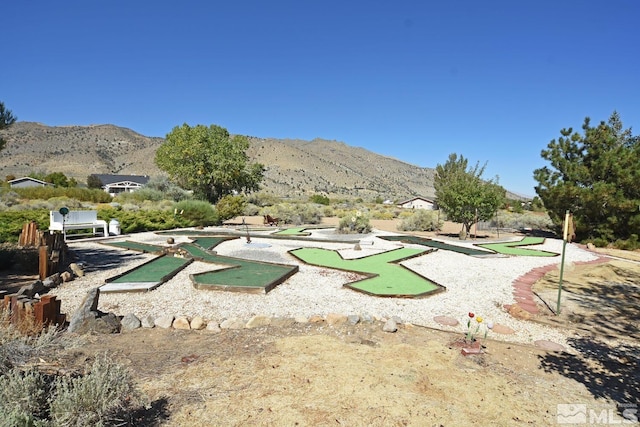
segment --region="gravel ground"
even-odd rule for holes
[[[302,264],[286,251],[302,247],[320,247],[337,250],[347,259],[370,255],[399,247],[400,243],[383,240],[377,236],[394,233],[376,231],[365,236],[339,236],[331,230],[314,230],[310,238],[324,241],[285,240],[260,237],[260,232],[252,232],[250,245],[240,233],[239,238],[225,242],[215,248],[218,254],[255,260],[298,265],[300,271],[265,295],[203,290],[193,288],[189,275],[222,267],[196,261],[150,293],[102,293],[98,309],[122,316],[132,312],[139,317],[150,315],[155,317],[170,314],[190,317],[201,316],[208,321],[220,322],[229,318],[248,319],[256,315],[297,318],[333,313],[369,315],[378,318],[399,317],[404,322],[446,330],[462,332],[466,329],[467,313],[471,311],[497,324],[508,326],[517,332],[511,335],[491,334],[494,339],[526,343],[542,339],[565,345],[569,332],[514,318],[504,311],[503,305],[513,303],[512,281],[536,267],[560,263],[560,257],[500,257],[478,258],[442,250],[408,260],[401,264],[446,287],[446,291],[426,298],[418,299],[373,297],[344,288],[343,284],[360,278],[356,274]],[[96,241],[69,242],[69,247],[85,265],[86,274],[51,291],[62,301],[62,312],[71,315],[80,304],[88,289],[104,284],[107,279],[123,273],[155,256],[111,247]],[[167,246],[168,234],[141,233],[120,237],[116,240],[127,240]],[[596,256],[574,245],[567,245],[565,263],[593,260]],[[562,249],[562,240],[547,239],[544,243],[533,248],[560,253]],[[432,318],[440,315],[450,316],[461,321],[457,328],[438,325]],[[175,234],[175,244],[189,241],[188,237]],[[448,242],[456,245],[473,246],[473,242],[462,242],[456,239]],[[222,228],[206,228],[203,232],[230,231]],[[361,250],[355,250],[355,243],[361,241]],[[328,241],[340,237],[344,242]]]

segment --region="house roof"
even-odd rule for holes
[[[400,205],[402,205],[413,201],[420,200],[425,201],[430,203],[434,203],[436,202],[432,199],[430,199],[423,197],[415,197],[398,203]]]
[[[105,186],[116,183],[126,182],[130,182],[137,183],[143,185],[147,184],[149,180],[149,176],[143,175],[123,175],[101,174],[93,174],[93,176],[97,177],[101,182],[103,186]]]
[[[18,178],[11,180],[8,181],[9,184],[16,184],[22,182],[29,181],[37,183],[43,185],[50,185],[50,184],[44,181],[35,178],[29,177],[20,177],[22,178]]]

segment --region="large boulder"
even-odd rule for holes
[[[98,303],[100,291],[98,287],[88,290],[87,294],[78,308],[72,316],[69,324],[68,331],[80,334],[92,332],[101,333],[116,333],[121,331],[121,323],[119,318],[113,313],[105,313],[98,310]]]

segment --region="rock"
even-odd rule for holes
[[[180,316],[175,318],[172,325],[174,329],[183,330],[187,330],[191,329],[190,327],[190,323],[187,317],[183,316]]]
[[[141,319],[141,326],[144,328],[154,328],[155,324],[155,320],[153,316],[149,315],[145,316]]]
[[[347,322],[351,325],[355,325],[359,323],[360,321],[360,316],[351,314],[353,315],[347,315]]]
[[[84,271],[80,264],[75,263],[71,263],[69,266],[69,269],[75,276],[80,277],[84,276]]]
[[[590,242],[586,244],[586,246],[588,250],[594,251],[596,248],[594,244]]]
[[[367,313],[365,313],[361,315],[361,321],[365,323],[369,323],[370,324],[374,322],[374,317],[371,315]]]
[[[42,282],[45,287],[50,289],[59,286],[62,282],[62,278],[61,278],[59,273],[56,273],[48,277]]]
[[[206,331],[214,333],[220,333],[221,331],[221,329],[218,323],[210,321],[211,322],[208,322],[206,327]]]
[[[517,304],[510,305],[507,310],[509,314],[515,318],[523,320],[528,320],[531,318],[531,314],[525,310]]]
[[[141,321],[133,313],[129,313],[123,317],[120,322],[121,322],[121,326],[122,330],[132,330],[137,329],[141,327]]]
[[[324,318],[322,316],[318,315],[312,315],[312,316],[308,318],[308,322],[311,323],[320,323],[324,322]]]
[[[65,283],[70,281],[74,278],[73,277],[72,273],[68,272],[69,271],[65,271],[61,273],[60,276],[63,282],[65,282]]]
[[[500,334],[512,334],[516,332],[511,328],[505,325],[499,324],[495,324],[492,329],[492,332]]]
[[[271,324],[271,319],[270,317],[262,316],[254,316],[246,323],[245,327],[248,328],[255,328],[260,327],[267,326]]]
[[[172,315],[164,315],[166,316],[162,316],[155,319],[154,323],[156,327],[162,328],[166,329],[171,328],[172,325],[174,320],[174,316]]]
[[[25,285],[21,287],[17,293],[19,295],[25,296],[31,299],[37,294],[43,294],[47,292],[48,288],[44,285],[42,281],[38,280],[30,285]]]
[[[98,315],[97,309],[99,296],[99,288],[93,288],[88,291],[75,313],[72,315],[68,329],[69,332],[76,332],[81,329],[84,323],[95,320]]]
[[[298,323],[304,324],[309,322],[309,318],[308,318],[304,316],[296,316],[294,319],[295,322]]]
[[[538,347],[548,351],[559,351],[561,352],[565,350],[565,347],[562,345],[551,341],[545,340],[537,340],[533,343]]]
[[[354,246],[354,250],[358,251],[362,250],[362,249],[359,243],[356,243]]]
[[[337,325],[346,323],[347,319],[347,317],[348,316],[335,313],[329,313],[326,317],[325,321],[330,325]]]
[[[223,329],[242,329],[245,327],[245,323],[242,319],[236,318],[229,318],[231,319],[226,319],[220,324],[220,328]]]
[[[459,323],[457,319],[447,316],[441,315],[443,316],[435,316],[433,319],[435,322],[441,325],[448,326],[457,326]]]
[[[174,238],[173,237],[169,237],[168,239],[167,237],[167,243],[170,244],[174,244],[175,242]]]
[[[201,316],[196,316],[191,320],[190,324],[190,328],[194,330],[200,330],[205,328],[206,324],[204,320]]]
[[[396,323],[394,319],[390,319],[386,321],[383,327],[383,331],[385,332],[389,332],[393,333],[397,331],[398,329],[397,323]]]

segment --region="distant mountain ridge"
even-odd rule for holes
[[[376,197],[392,200],[401,200],[419,196],[430,198],[435,196],[433,185],[434,169],[420,167],[340,142],[318,139],[312,141],[249,137],[251,144],[247,153],[252,160],[266,166],[265,178],[262,184],[263,191],[282,197],[307,197],[314,194],[325,194],[331,197],[360,197],[365,200],[371,200]],[[154,163],[155,151],[164,142],[164,138],[144,136],[130,129],[113,125],[63,126],[53,127],[33,122],[17,122],[3,133],[7,142],[5,149],[0,152],[0,177],[11,175],[18,177],[34,172],[44,173],[61,172],[84,183],[90,174],[117,174],[157,176],[163,174]]]

